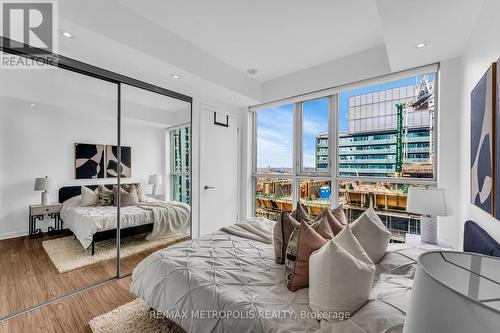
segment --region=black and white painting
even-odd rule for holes
[[[118,148],[116,146],[106,145],[106,178],[116,178],[118,175],[118,161],[117,154]],[[120,169],[122,178],[131,178],[131,147],[127,147],[121,146],[121,165]]]
[[[105,178],[104,165],[105,167],[105,160],[104,156],[105,150],[105,146],[97,144],[91,144],[75,143],[74,151],[75,153],[75,179],[92,179]]]
[[[494,94],[493,89],[494,85],[493,78],[494,67],[492,65],[473,90],[471,94],[471,169],[470,173],[471,179],[471,202],[488,213],[493,214],[493,178],[494,174],[493,165],[493,98]]]

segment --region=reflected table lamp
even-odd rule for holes
[[[420,220],[421,236],[421,241],[430,244],[438,244],[437,233],[438,229],[437,222],[437,216],[448,216],[445,199],[445,190],[438,188],[417,188],[413,187],[408,189],[406,210],[410,213],[421,214]]]
[[[157,195],[157,187],[160,183],[161,185],[161,176],[157,175],[150,175],[149,178],[148,183],[149,185],[153,185],[152,190],[152,195]]]
[[[53,181],[50,177],[49,179],[47,176],[43,178],[36,178],[35,180],[34,191],[41,191],[41,205],[47,205],[49,202],[49,191],[54,187],[53,185]]]

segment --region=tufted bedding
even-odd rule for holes
[[[349,319],[339,322],[319,318],[308,306],[308,288],[293,292],[287,289],[284,266],[275,263],[273,245],[232,235],[221,231],[188,241],[153,253],[138,265],[132,275],[131,291],[153,308],[159,311],[190,333],[205,332],[351,332],[401,332],[410,294],[417,256],[424,251],[436,248],[418,248],[401,245],[391,245],[384,259],[378,264],[372,294],[372,299]]]

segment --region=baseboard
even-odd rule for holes
[[[9,239],[24,236],[29,235],[28,230],[18,230],[20,231],[16,231],[4,233],[0,234],[0,240]]]

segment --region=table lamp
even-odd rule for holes
[[[49,202],[49,192],[54,186],[53,181],[50,177],[49,179],[47,176],[43,178],[36,178],[35,180],[34,191],[41,191],[41,204],[46,206]]]
[[[149,178],[148,183],[149,185],[153,185],[152,190],[152,195],[157,195],[157,185],[161,184],[161,176],[157,175],[150,175]]]
[[[426,243],[437,244],[437,216],[448,216],[446,205],[444,192],[446,190],[438,188],[417,188],[413,187],[408,189],[406,210],[411,213],[420,214],[421,241]]]

